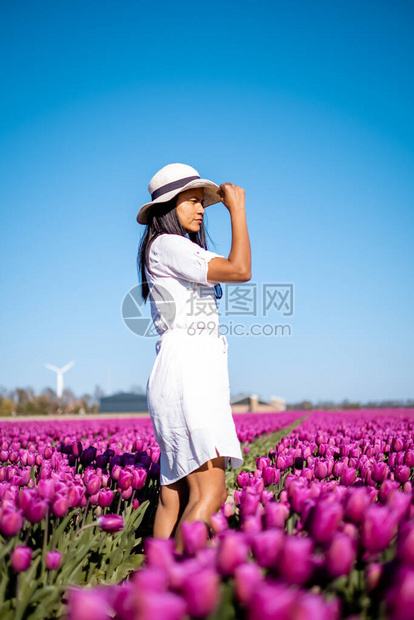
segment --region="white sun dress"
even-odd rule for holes
[[[202,248],[188,238],[177,234],[162,234],[152,242],[149,255],[150,272],[144,267],[150,290],[151,316],[159,337],[156,343],[156,358],[146,385],[147,403],[154,429],[156,440],[160,447],[160,485],[167,485],[179,480],[213,458],[224,455],[226,470],[230,459],[233,470],[244,464],[231,410],[228,369],[227,340],[224,335],[220,335],[218,309],[213,283],[207,281],[208,261],[220,255]]]

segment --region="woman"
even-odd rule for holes
[[[219,186],[199,176],[195,168],[182,164],[170,164],[161,169],[150,181],[149,190],[152,200],[140,209],[136,221],[147,226],[139,246],[138,261],[144,302],[149,296],[154,326],[160,336],[156,344],[157,355],[147,385],[147,400],[157,442],[160,446],[160,496],[155,518],[153,536],[157,538],[175,537],[177,551],[182,551],[181,525],[183,521],[203,520],[210,527],[210,515],[218,511],[227,498],[225,475],[229,460],[233,468],[241,467],[243,459],[231,412],[227,357],[227,338],[219,333],[218,309],[216,299],[220,292],[220,282],[247,282],[251,277],[251,252],[246,220],[244,189],[226,182]],[[230,213],[232,230],[232,245],[228,258],[207,250],[203,217],[206,207],[222,201]]]

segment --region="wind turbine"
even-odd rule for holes
[[[55,371],[57,374],[57,398],[61,398],[63,391],[63,373],[70,369],[75,363],[75,361],[71,361],[63,367],[61,368],[60,369],[54,366],[49,364],[45,364],[45,366],[51,370]]]

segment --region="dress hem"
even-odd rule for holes
[[[184,478],[189,474],[193,472],[206,463],[207,461],[217,457],[218,448],[217,451],[214,456],[211,456],[202,462],[200,463],[195,463],[195,466],[191,468],[184,474],[180,476],[170,479],[161,474],[160,479],[160,486],[165,486],[171,484],[180,480]],[[237,469],[242,466],[244,462],[243,458],[236,456],[220,454],[219,456],[224,456],[225,460],[225,470],[227,470],[230,460],[231,469]],[[163,480],[167,480],[167,482],[163,482]],[[216,447],[213,449],[216,451]]]

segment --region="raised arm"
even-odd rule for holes
[[[229,183],[220,184],[220,192],[222,201],[228,210],[231,218],[232,238],[231,250],[228,259],[217,257],[211,259],[208,264],[208,272],[207,279],[211,282],[245,282],[251,279],[251,249],[246,220],[245,201],[245,193],[244,189],[236,185]]]

